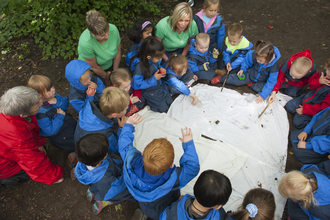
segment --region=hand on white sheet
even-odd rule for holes
[[[263,102],[264,100],[261,96],[257,94],[256,96],[257,96],[256,102],[259,103]]]
[[[297,144],[298,148],[305,149],[306,149],[306,142],[304,141],[299,141],[298,146]]]
[[[127,122],[125,122],[133,125],[135,125],[141,122],[142,120],[142,116],[141,116],[137,113],[134,114],[128,118]]]
[[[128,119],[129,118],[125,116],[121,116],[123,117],[117,119],[118,121],[119,128],[120,126],[122,128],[127,121]]]
[[[269,98],[269,102],[273,102],[275,100],[276,92],[274,91],[272,91]]]
[[[308,135],[306,132],[302,132],[298,135],[298,139],[301,141],[305,141],[307,139]]]
[[[202,102],[198,99],[199,98],[194,95],[195,94],[190,93],[189,95],[192,99],[193,97],[193,100],[191,104],[193,105],[197,105],[196,104],[197,101]]]
[[[192,133],[191,128],[186,127],[185,129],[181,129],[182,134],[182,138],[179,138],[182,143],[183,143],[187,142],[193,139],[193,137]]]
[[[303,113],[303,106],[301,105],[298,106],[300,107],[296,109],[297,114],[302,115]]]

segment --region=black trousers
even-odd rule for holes
[[[23,182],[31,179],[28,175],[24,170],[21,170],[20,172],[15,175],[10,177],[6,179],[0,179],[0,188],[3,187],[9,188],[10,187],[18,185]]]

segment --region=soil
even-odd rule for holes
[[[243,1],[237,0],[221,1],[220,13],[227,27],[234,22],[242,23],[244,30],[244,34],[253,44],[259,39],[271,41],[280,51],[282,56],[279,61],[280,65],[293,54],[306,49],[310,49],[318,70],[323,72],[326,59],[330,58],[330,0],[279,0],[275,1],[267,0],[262,1],[258,0]],[[69,171],[65,169],[65,179],[62,183],[49,186],[33,181],[28,181],[18,186],[6,189],[0,188],[0,219],[6,220],[27,219],[130,219],[139,204],[130,202],[123,202],[120,207],[113,205],[104,209],[99,215],[95,216],[90,208],[92,204],[85,199],[85,192],[88,187],[81,184],[77,181],[72,182],[69,177]],[[43,61],[42,50],[34,43],[34,39],[15,39],[11,44],[11,51],[5,54],[0,54],[1,73],[0,71],[1,94],[9,88],[19,85],[26,85],[28,78],[33,74],[40,74],[48,76],[54,82],[58,95],[67,96],[69,85],[64,74],[66,64],[70,61],[59,57],[53,60]],[[46,147],[48,156],[54,163],[65,167],[65,162],[68,152],[47,143]],[[286,170],[300,169],[302,165],[294,159],[292,148],[289,143]],[[126,54],[131,44],[128,39],[126,33],[121,33],[122,39],[122,54]],[[177,1],[170,2],[166,1],[169,5],[156,20],[168,15],[170,12],[167,8],[173,9]],[[235,87],[227,85],[224,87],[234,89],[240,92],[253,92],[248,86]],[[202,0],[195,0],[194,13],[198,12],[202,7]],[[291,132],[294,128],[292,121],[292,114],[288,113]],[[28,52],[21,47],[22,43],[27,44]],[[75,115],[72,107],[68,112]],[[282,219],[287,219],[286,210]],[[125,66],[123,57],[121,66]],[[0,50],[5,51],[5,47]],[[23,59],[18,58],[23,55]]]

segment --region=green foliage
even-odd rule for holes
[[[119,31],[123,31],[129,27],[140,15],[152,17],[160,14],[160,0],[143,1],[125,0],[58,0],[54,1],[44,0],[0,0],[0,47],[8,47],[9,43],[12,39],[24,36],[29,36],[34,37],[36,43],[43,49],[44,59],[53,58],[57,56],[63,56],[65,59],[70,58],[74,55],[77,55],[77,47],[79,38],[82,32],[86,29],[85,20],[86,12],[91,9],[99,10],[107,18],[108,22],[116,25]],[[22,49],[26,51],[27,48],[22,45]]]

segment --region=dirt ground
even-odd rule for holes
[[[330,0],[279,0],[275,1],[267,0],[252,0],[246,1],[232,0],[230,1],[222,1],[220,12],[227,28],[230,24],[237,22],[242,23],[244,30],[244,34],[253,44],[258,39],[268,40],[278,47],[282,56],[279,62],[281,64],[292,55],[307,48],[311,50],[318,71],[323,71],[326,59],[330,57]],[[124,202],[117,206],[113,205],[104,209],[98,216],[93,215],[91,208],[92,204],[85,199],[85,192],[87,187],[77,181],[71,182],[69,178],[69,172],[65,169],[65,179],[62,183],[49,186],[32,181],[28,181],[18,186],[7,189],[0,188],[0,219],[6,220],[27,219],[130,219],[139,204],[130,202]],[[57,93],[63,96],[67,96],[69,85],[64,74],[66,64],[70,61],[59,58],[42,62],[42,53],[39,47],[35,45],[33,39],[16,39],[12,44],[12,50],[6,54],[1,53],[0,66],[1,64],[0,81],[1,85],[0,94],[12,87],[19,85],[26,85],[28,78],[33,74],[40,74],[48,76],[54,82]],[[54,163],[65,167],[65,160],[68,153],[61,149],[48,143],[46,146],[49,157]],[[292,154],[291,146],[289,144],[286,171],[300,169],[301,164],[297,162]],[[122,54],[126,54],[131,43],[129,41],[125,33],[121,33],[122,39]],[[247,86],[237,87],[225,86],[241,92],[253,92]],[[202,7],[202,0],[195,0],[194,13],[198,12]],[[169,15],[169,10],[164,8],[163,13],[159,18]],[[290,131],[294,129],[292,125],[292,115],[288,113],[290,124]],[[28,53],[21,47],[22,43],[27,44]],[[172,1],[169,8],[173,9],[177,1]],[[19,55],[23,55],[24,59],[20,60]],[[123,57],[121,66],[125,66]],[[71,107],[70,113],[75,114]],[[284,219],[286,219],[286,212],[284,212]],[[6,48],[1,48],[2,52]]]

